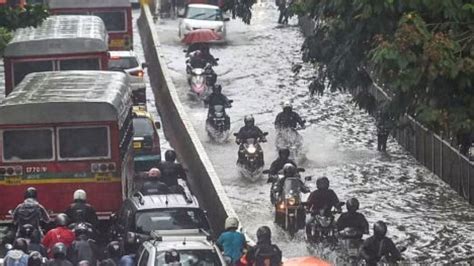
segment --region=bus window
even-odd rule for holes
[[[101,18],[104,22],[106,28],[108,32],[122,32],[127,30],[126,25],[126,13],[123,11],[104,11],[102,12],[92,12],[92,15],[95,15]]]
[[[67,160],[67,159],[90,158],[110,158],[109,143],[110,145],[108,127],[100,126],[100,127],[62,128],[58,129],[59,145],[59,159]]]
[[[20,62],[14,63],[14,68],[13,66],[14,74],[13,72],[14,78],[14,84],[15,86],[21,82],[26,75],[30,73],[37,72],[52,71],[53,69],[53,61],[49,60],[44,60],[46,61],[30,61]]]
[[[32,130],[3,130],[3,157],[4,161],[38,160],[53,160],[53,138],[52,129],[36,129]]]
[[[60,70],[100,70],[100,63],[98,58],[83,58],[81,59],[72,59],[60,60],[60,67],[59,65]]]

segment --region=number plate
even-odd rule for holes
[[[140,142],[133,142],[133,147],[136,149],[140,149],[142,147],[142,143]]]
[[[110,41],[109,47],[116,48],[120,48],[125,46],[125,41],[122,39],[114,39]]]

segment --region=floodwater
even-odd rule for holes
[[[228,44],[210,48],[214,56],[220,58],[219,65],[214,68],[218,75],[218,81],[223,87],[223,93],[234,100],[233,106],[228,112],[231,118],[233,131],[237,131],[243,124],[243,116],[252,113],[258,126],[269,133],[268,142],[263,144],[266,165],[276,158],[274,121],[283,101],[290,101],[297,112],[308,121],[308,127],[301,132],[305,141],[307,159],[301,166],[307,169],[305,175],[312,175],[314,180],[324,175],[330,179],[331,185],[342,201],[356,196],[361,203],[361,211],[372,225],[377,220],[385,220],[389,226],[388,234],[397,244],[407,246],[404,256],[411,262],[446,262],[474,256],[474,207],[470,205],[438,178],[421,165],[392,139],[389,139],[387,154],[377,152],[374,119],[351,102],[351,95],[339,92],[328,92],[320,97],[310,97],[307,87],[313,74],[310,65],[305,64],[297,76],[290,70],[294,64],[302,64],[300,49],[303,39],[294,19],[285,27],[277,26],[277,11],[272,2],[255,4],[251,26],[234,20],[227,24]],[[186,79],[183,46],[178,39],[178,21],[165,19],[157,22],[156,27],[170,72],[191,119],[212,161],[228,195],[248,234],[253,236],[260,225],[268,225],[272,229],[273,239],[288,257],[312,254],[324,257],[336,262],[337,253],[321,248],[314,248],[304,242],[304,232],[299,232],[293,240],[282,230],[273,224],[273,209],[269,199],[270,186],[264,178],[255,182],[251,182],[240,176],[235,165],[238,147],[232,140],[224,144],[217,144],[210,141],[205,130],[206,110],[203,103],[189,96]],[[312,181],[307,184],[313,189],[316,182]]]

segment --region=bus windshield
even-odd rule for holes
[[[44,129],[21,130],[3,130],[3,153],[4,161],[38,160],[49,160],[53,159],[53,138],[52,129]]]
[[[99,127],[84,127],[62,128],[58,129],[59,145],[59,159],[65,159],[94,158],[105,158],[110,157],[109,150],[109,140],[108,127],[101,126]]]
[[[125,31],[127,30],[126,25],[126,13],[123,11],[103,11],[99,12],[92,12],[92,16],[93,15],[100,17],[104,22],[107,31],[112,32],[120,32]]]

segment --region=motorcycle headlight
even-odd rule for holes
[[[298,202],[297,201],[295,197],[290,197],[288,198],[287,199],[288,205],[294,205]]]
[[[253,154],[254,153],[256,152],[256,148],[253,146],[252,146],[248,148],[248,152]]]

